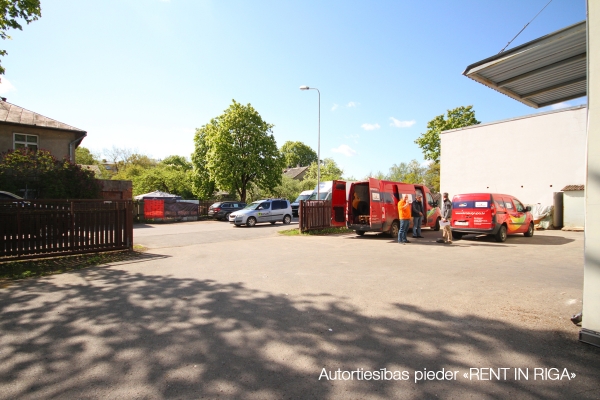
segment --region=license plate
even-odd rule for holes
[[[457,226],[469,226],[468,221],[456,221],[455,224]]]

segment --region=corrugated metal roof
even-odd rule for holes
[[[584,185],[567,185],[560,191],[580,191],[584,190]]]
[[[5,101],[0,101],[0,123],[3,122],[26,125],[49,128],[64,130],[77,131],[77,132],[86,133],[85,131],[52,119],[31,111],[7,102]]]
[[[573,25],[483,60],[468,66],[462,74],[534,108],[538,108],[587,95],[586,20]]]

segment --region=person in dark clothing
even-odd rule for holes
[[[449,199],[448,193],[443,193],[443,197],[442,216],[441,223],[443,238],[436,241],[442,243],[452,244],[452,236],[451,231],[450,222],[452,215],[452,203]]]
[[[411,215],[413,219],[413,238],[424,238],[421,235],[421,226],[423,219],[424,214],[423,213],[423,207],[422,198],[421,194],[417,194],[416,199],[412,204]]]

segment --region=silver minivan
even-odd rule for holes
[[[244,209],[231,213],[229,216],[229,222],[234,224],[236,226],[240,226],[244,224],[251,227],[259,223],[269,223],[274,224],[277,222],[281,222],[284,224],[290,224],[292,219],[292,210],[289,201],[285,199],[265,199],[263,200],[256,201],[248,205]]]

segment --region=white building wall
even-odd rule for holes
[[[539,203],[544,206],[553,205],[553,192],[557,192],[567,185],[584,184],[586,176],[586,136],[587,114],[585,105],[516,118],[509,120],[483,124],[442,132],[441,136],[441,191],[453,195],[463,193],[484,192],[512,194],[526,204],[534,204]]]
[[[585,224],[585,213],[584,190],[579,191],[565,191],[563,195],[563,226],[569,228],[583,228]]]

